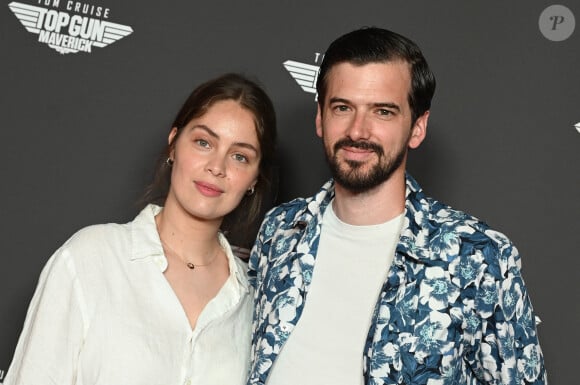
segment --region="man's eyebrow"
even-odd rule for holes
[[[391,103],[385,102],[387,103],[373,103],[372,105],[375,107],[384,107],[396,110],[400,112],[401,110],[401,108],[395,103]]]
[[[401,109],[399,105],[395,103],[387,102],[376,102],[378,103],[373,103],[369,104],[373,107],[377,108],[388,108],[393,109],[399,112],[401,111]],[[347,99],[337,97],[333,97],[329,99],[329,104],[338,103],[346,104],[349,105],[353,103]]]
[[[192,126],[192,130],[195,129],[200,129],[206,132],[211,136],[217,139],[221,138],[220,137],[217,133],[207,126],[202,124],[200,124]],[[253,145],[249,143],[243,142],[234,142],[233,145],[236,146],[246,148],[253,151],[257,154],[259,154],[259,150]]]
[[[336,103],[351,104],[351,102],[349,100],[341,98],[335,97],[333,97],[329,99],[329,104]]]

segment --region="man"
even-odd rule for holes
[[[508,239],[483,223],[426,196],[415,180],[405,172],[408,149],[417,148],[425,138],[435,80],[419,48],[409,39],[384,29],[367,28],[350,32],[330,44],[319,72],[316,132],[322,140],[333,177],[313,198],[297,199],[273,209],[265,219],[250,259],[250,278],[255,289],[253,360],[249,384],[288,385],[426,384],[430,385],[543,384],[547,381],[532,308],[520,272],[520,257]]]

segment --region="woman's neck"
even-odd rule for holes
[[[215,255],[221,247],[218,238],[218,234],[221,223],[221,220],[213,220],[209,221],[196,218],[171,204],[165,207],[155,218],[158,234],[163,245],[186,260],[193,260],[201,264],[205,263]]]

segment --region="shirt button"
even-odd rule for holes
[[[164,256],[156,256],[153,258],[155,263],[159,268],[161,272],[164,272],[167,268],[168,265],[167,260]]]

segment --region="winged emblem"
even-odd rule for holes
[[[579,133],[580,133],[580,122],[579,122],[574,125],[574,126]]]
[[[96,41],[92,45],[102,48],[110,44],[115,42],[120,39],[129,35],[133,32],[132,28],[128,26],[110,22],[102,22],[105,24],[103,37],[102,42]]]
[[[8,5],[11,10],[19,20],[26,30],[32,33],[39,34],[40,30],[37,26],[39,18],[42,13],[46,12],[45,8],[38,7],[26,4],[16,2],[12,2]]]
[[[10,2],[9,7],[27,31],[39,35],[39,41],[45,43],[50,47],[63,54],[70,53],[76,53],[83,49],[70,45],[58,44],[63,40],[62,35],[47,32],[42,29],[42,19],[47,12],[46,8],[15,2]],[[134,30],[129,26],[96,19],[92,20],[98,20],[99,26],[102,30],[102,34],[97,34],[96,39],[82,39],[88,42],[89,48],[87,52],[90,52],[90,46],[93,46],[102,48],[118,40],[131,34]],[[63,12],[58,12],[60,13],[69,15]]]
[[[303,63],[291,60],[286,60],[283,64],[286,69],[295,80],[305,92],[312,93],[316,94],[316,83],[318,75],[319,66]]]

